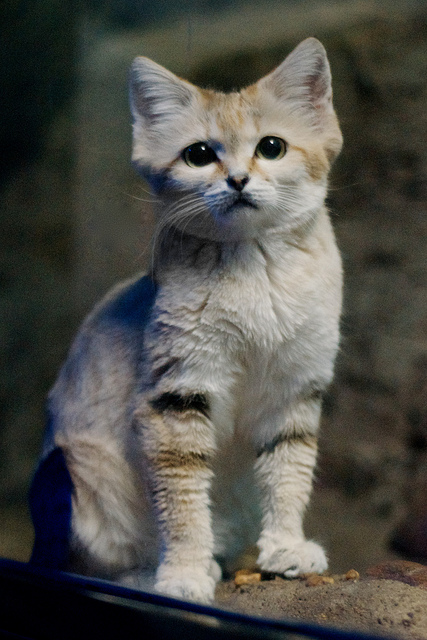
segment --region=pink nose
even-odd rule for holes
[[[226,181],[229,186],[234,189],[238,191],[242,191],[249,180],[249,176],[245,175],[238,175],[234,176],[229,176]]]

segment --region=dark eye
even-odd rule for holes
[[[270,160],[278,160],[282,158],[285,154],[286,150],[286,145],[285,141],[280,138],[273,136],[268,136],[261,139],[256,148],[255,153],[259,158]]]
[[[197,142],[183,149],[182,156],[187,165],[192,168],[202,167],[217,161],[217,156],[214,150],[205,142]]]

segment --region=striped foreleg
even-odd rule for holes
[[[161,555],[156,577],[156,590],[172,596],[205,602],[212,600],[216,581],[220,576],[220,571],[213,559],[213,548],[214,542],[212,532],[209,493],[212,478],[211,461],[214,451],[213,431],[209,416],[209,407],[206,397],[199,393],[184,395],[180,393],[166,393],[149,401],[144,408],[136,413],[143,452],[147,462],[149,479],[155,507],[161,541]]]
[[[262,569],[291,577],[310,572],[322,572],[328,567],[324,551],[318,544],[306,540],[303,531],[303,516],[309,501],[317,452],[317,440],[316,433],[320,412],[320,399],[311,398],[302,401],[289,413],[283,431],[259,448],[256,470],[263,498],[263,524],[258,546],[260,551],[258,562]]]

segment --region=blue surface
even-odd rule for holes
[[[71,523],[71,500],[73,485],[66,463],[62,449],[58,447],[53,450],[40,464],[35,474],[30,491],[30,509],[35,532],[35,541],[30,563],[36,566],[60,570],[65,568],[68,560]]]

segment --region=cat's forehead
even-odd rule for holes
[[[239,141],[243,138],[250,137],[258,133],[260,125],[260,114],[258,106],[246,96],[244,92],[221,93],[212,91],[201,90],[202,102],[205,115],[205,120],[209,136],[225,142],[233,147],[238,145]]]

